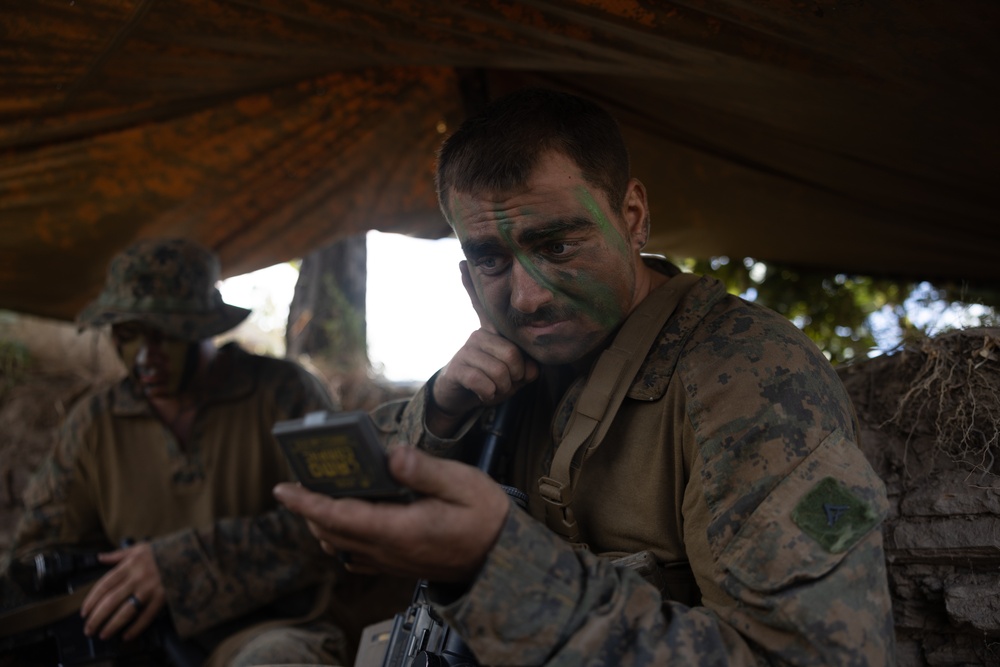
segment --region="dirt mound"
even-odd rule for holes
[[[37,318],[6,315],[0,321],[0,552],[5,551],[20,511],[20,498],[28,478],[52,445],[55,432],[68,409],[90,388],[115,381],[124,371],[107,339],[92,332],[79,333],[73,325]]]
[[[901,667],[1000,664],[1000,584],[996,573],[1000,564],[1000,443],[1000,329],[969,329],[923,340],[918,347],[839,369],[862,423],[861,447],[886,484],[893,510],[884,528]]]

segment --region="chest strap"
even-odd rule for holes
[[[586,446],[581,462],[590,456],[601,442],[629,388],[663,327],[689,289],[701,279],[699,275],[682,273],[673,277],[665,284],[652,291],[627,319],[609,347],[602,352],[591,372],[570,417],[564,436],[557,445],[549,473],[538,480],[539,493],[546,503],[546,525],[568,542],[580,542],[579,528],[571,510],[573,477],[572,467],[579,451]]]

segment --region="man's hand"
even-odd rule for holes
[[[349,555],[348,569],[355,572],[377,571],[439,582],[466,583],[474,578],[496,540],[509,509],[509,499],[499,485],[478,469],[459,462],[436,458],[410,447],[396,447],[389,454],[390,471],[397,480],[422,495],[410,504],[374,503],[356,499],[335,499],[311,492],[296,484],[284,483],[274,488],[275,497],[291,511],[303,516],[327,553]]]
[[[479,407],[499,405],[525,385],[535,380],[539,373],[538,365],[519,348],[500,334],[487,316],[475,290],[467,262],[462,260],[460,267],[464,285],[480,321],[480,326],[438,375],[432,387],[432,399],[428,406],[427,425],[431,432],[440,437],[447,437],[469,412]]]
[[[98,632],[102,640],[108,639],[128,627],[122,638],[127,641],[135,638],[149,626],[165,603],[165,591],[156,565],[151,546],[146,542],[135,546],[99,555],[99,559],[102,563],[115,566],[93,586],[82,604],[81,614],[86,620],[83,632],[90,637]]]

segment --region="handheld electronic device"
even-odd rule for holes
[[[308,489],[334,497],[353,497],[375,501],[407,502],[413,499],[412,491],[398,484],[388,472],[386,451],[379,438],[378,433],[368,413],[361,411],[334,413],[322,411],[308,414],[299,419],[277,422],[272,430],[299,482]]]

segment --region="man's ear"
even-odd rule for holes
[[[637,178],[631,178],[628,184],[623,204],[623,214],[632,247],[635,251],[641,250],[647,243],[650,231],[650,218],[645,187]]]

